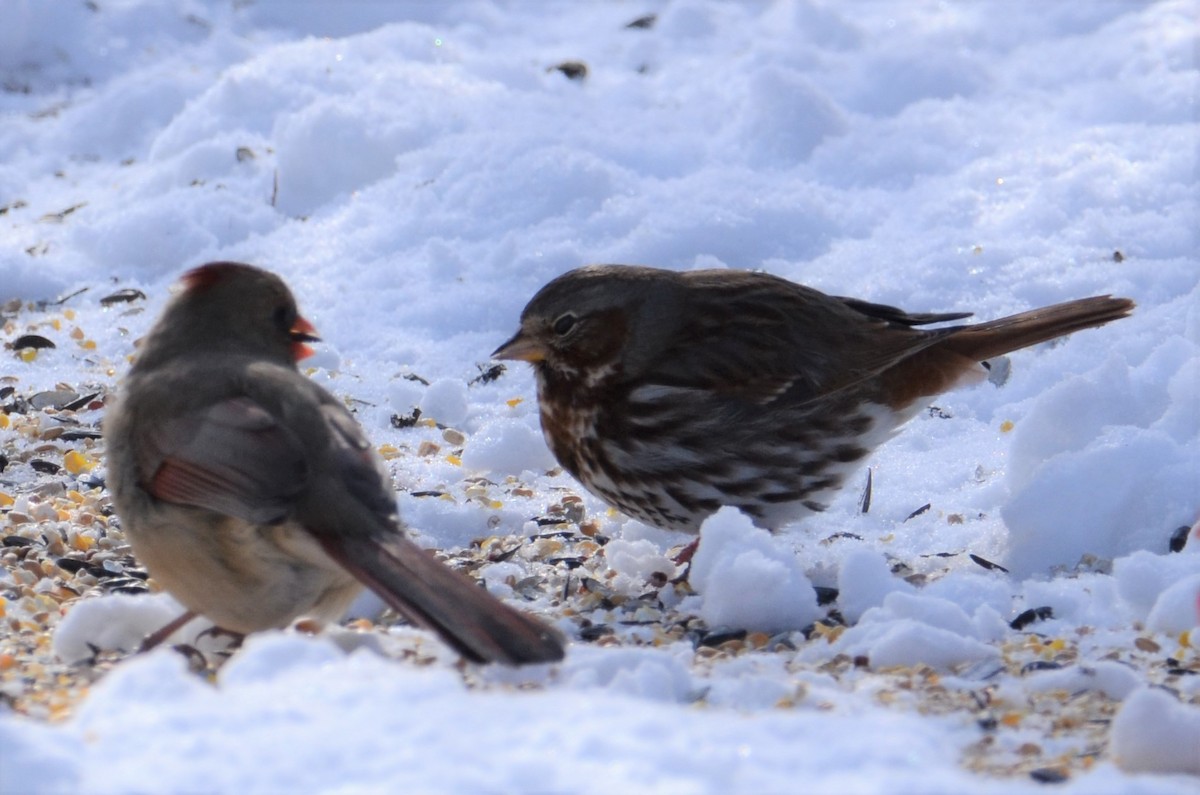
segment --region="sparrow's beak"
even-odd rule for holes
[[[546,351],[544,346],[536,340],[524,335],[524,331],[519,331],[516,335],[496,349],[492,354],[492,359],[511,360],[520,360],[535,363],[543,361],[546,357]]]
[[[309,321],[302,317],[298,317],[295,323],[289,331],[289,335],[292,340],[292,352],[294,360],[299,361],[316,353],[306,342],[320,341],[315,328]]]

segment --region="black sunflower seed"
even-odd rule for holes
[[[43,336],[35,334],[27,334],[19,337],[12,342],[11,346],[13,350],[31,349],[56,348],[56,344],[49,339]]]

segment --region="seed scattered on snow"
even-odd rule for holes
[[[139,300],[145,300],[147,296],[140,290],[132,288],[124,288],[99,299],[102,306],[110,306],[120,303],[129,303]]]
[[[1105,759],[1107,730],[1117,704],[1102,693],[1029,693],[1021,703],[1007,701],[1017,678],[1106,658],[1133,666],[1148,683],[1169,686],[1200,671],[1200,663],[1188,633],[1179,634],[1179,649],[1165,658],[1161,636],[1139,638],[1131,647],[1095,650],[1100,633],[1083,626],[1068,639],[1023,635],[996,642],[997,658],[954,672],[963,685],[950,687],[928,666],[871,670],[868,655],[835,653],[846,626],[835,611],[836,593],[831,588],[821,601],[827,612],[806,634],[725,633],[672,606],[691,592],[686,584],[663,583],[664,571],[633,577],[616,577],[602,551],[617,513],[605,510],[588,517],[584,500],[572,494],[545,491],[509,477],[501,486],[474,480],[405,483],[402,492],[452,501],[476,511],[498,511],[504,505],[523,519],[479,520],[487,542],[446,555],[449,564],[472,575],[493,562],[518,567],[507,581],[535,612],[575,623],[580,641],[610,647],[662,646],[706,640],[693,657],[696,678],[736,658],[772,656],[800,676],[822,675],[822,687],[854,689],[866,684],[880,691],[880,701],[895,710],[963,716],[986,734],[963,753],[962,766],[980,772],[1045,780],[1086,770],[1097,758]],[[36,482],[0,491],[0,509],[4,509],[0,563],[12,579],[0,602],[0,698],[18,713],[47,721],[67,718],[92,683],[123,656],[98,652],[87,665],[65,667],[51,656],[48,639],[60,615],[76,600],[108,592],[144,592],[157,588],[130,556],[104,491],[87,485],[90,471],[105,463],[94,422],[64,423],[71,412],[101,405],[115,378],[113,366],[99,357],[94,374],[101,392],[92,385],[60,385],[76,402],[52,400],[39,409],[15,391],[16,380],[0,380],[0,399],[12,402],[0,414],[0,429],[17,429],[4,437],[2,454],[22,465],[34,459],[63,463],[54,474],[22,466],[21,474],[35,473]],[[406,665],[434,665],[443,660],[420,634],[394,628],[395,617],[379,622],[351,622],[353,630],[380,636]],[[834,700],[808,698],[807,686],[797,681],[794,696],[779,699],[779,708],[838,710]],[[1047,608],[1031,608],[1012,621],[1015,631],[1053,616]],[[391,461],[415,456],[408,445],[382,445],[379,453]],[[441,440],[453,450],[467,441],[466,432],[442,428]],[[443,455],[439,445],[426,440],[415,453],[417,458]],[[822,652],[821,663],[798,662],[797,650]],[[193,660],[202,675],[220,660]],[[1093,560],[1080,565],[1102,567],[1108,562]]]

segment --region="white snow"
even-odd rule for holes
[[[700,543],[692,559],[689,581],[699,595],[697,613],[713,628],[730,627],[771,632],[800,629],[813,622],[818,616],[815,590],[804,572],[803,562],[783,539],[755,526],[749,517],[732,507],[724,507],[705,521],[700,530]]]
[[[426,667],[286,632],[250,638],[210,685],[167,649],[124,660],[98,682],[69,721],[51,725],[0,711],[0,792],[660,791],[665,792],[1032,792],[1046,785],[972,773],[961,760],[985,733],[970,714],[930,715],[880,702],[866,679],[837,679],[821,668],[837,656],[866,657],[862,678],[895,666],[930,666],[956,689],[984,688],[1005,644],[1072,639],[1080,656],[1061,670],[995,679],[1006,697],[1080,688],[1123,703],[1110,732],[1112,756],[1054,788],[1067,793],[1194,793],[1199,770],[1200,693],[1185,675],[1172,695],[1103,656],[1147,643],[1196,670],[1200,536],[1169,554],[1169,536],[1200,517],[1200,195],[1196,0],[910,2],[656,0],[597,3],[447,3],[8,0],[0,3],[0,301],[74,298],[21,314],[22,322],[65,317],[56,348],[3,368],[22,392],[118,377],[182,271],[215,258],[248,261],[281,273],[322,335],[311,376],[349,402],[375,444],[429,451],[389,459],[401,512],[420,542],[452,550],[488,536],[531,535],[531,519],[570,492],[607,537],[608,586],[637,597],[653,574],[675,575],[670,551],[681,539],[614,516],[554,467],[538,429],[534,379],[524,366],[473,384],[491,351],[515,332],[521,307],[549,278],[588,262],[764,269],[824,290],[923,311],[974,311],[980,320],[1086,295],[1113,293],[1138,301],[1132,318],[1012,355],[1010,378],[944,395],[873,456],[872,508],[860,513],[858,475],[827,512],[770,536],[728,511],[706,524],[682,609],[715,625],[770,631],[799,629],[820,615],[810,585],[836,586],[850,628],[821,642],[701,664],[690,644],[608,646],[576,639],[562,665],[459,673],[453,655],[426,636]],[[74,604],[53,641],[68,660],[134,643],[157,606],[108,598]],[[480,572],[501,597],[525,570],[520,556]],[[98,299],[123,286],[144,290],[147,302],[103,307]],[[1047,606],[1054,614],[1020,632],[1007,626],[1021,611]],[[440,427],[393,428],[416,408],[466,441]],[[568,59],[587,63],[588,77],[572,81],[552,67]],[[530,485],[533,497],[513,497],[494,486],[513,476]],[[650,11],[659,15],[649,30],[624,27]],[[1009,568],[984,570],[967,553]]]
[[[1146,621],[1148,628],[1156,632],[1167,633],[1179,633],[1200,628],[1200,572],[1172,584],[1161,593],[1147,617]]]
[[[166,593],[147,596],[134,596],[123,594],[114,594],[102,599],[82,600],[69,611],[55,629],[53,643],[56,656],[67,662],[78,662],[93,656],[92,648],[136,650],[146,636],[165,626],[183,613],[183,607]],[[185,639],[182,628],[171,637],[181,642]]]
[[[910,592],[914,590],[913,585],[893,576],[883,556],[874,550],[858,549],[845,555],[839,567],[837,585],[839,593],[838,602],[846,619],[855,624],[868,609],[882,605],[886,597],[892,592]]]
[[[1147,688],[1138,691],[1126,700],[1113,722],[1112,749],[1119,765],[1127,771],[1146,772],[1174,772],[1200,775],[1200,711],[1180,704],[1169,694],[1158,690]]]
[[[498,418],[490,421],[471,437],[462,454],[462,463],[465,468],[475,471],[518,475],[524,472],[540,473],[552,469],[555,465],[554,458],[544,442],[540,429],[532,427],[527,420],[514,418]]]
[[[423,415],[441,424],[452,426],[461,425],[466,418],[469,408],[466,384],[461,380],[447,378],[436,381],[427,388],[418,406],[421,410]]]

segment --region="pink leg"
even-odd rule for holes
[[[138,653],[143,653],[151,650],[160,644],[176,631],[196,617],[195,613],[189,610],[145,638],[138,650]]]

